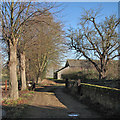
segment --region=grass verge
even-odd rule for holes
[[[20,118],[20,117],[24,111],[24,110],[27,106],[27,105],[31,100],[34,96],[35,92],[34,91],[30,91],[27,90],[23,91],[19,91],[19,99],[15,100],[13,100],[8,97],[3,97],[2,104],[2,110],[3,108],[6,114],[7,115],[3,116],[3,120],[5,119],[14,118]],[[4,93],[4,94],[8,94],[6,93],[8,92]]]

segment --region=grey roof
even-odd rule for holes
[[[86,68],[87,66],[87,68],[92,67],[92,63],[90,61],[82,59],[78,60],[74,59],[68,59],[65,65],[65,67],[69,66],[70,67],[82,67]]]
[[[77,59],[68,59],[66,62],[65,66],[55,72],[58,72],[62,70],[67,67],[70,67],[73,68],[71,67],[80,68],[90,69],[93,68],[91,69],[95,68],[91,62],[87,60],[83,59],[75,60]],[[98,60],[94,60],[96,64],[97,63],[99,65],[100,65],[100,61]],[[119,60],[114,60],[114,62],[119,62]]]

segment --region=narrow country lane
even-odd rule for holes
[[[70,113],[74,113],[79,114],[78,118],[100,118],[100,116],[95,112],[94,112],[87,107],[87,106],[82,104],[77,100],[70,95],[69,95],[63,91],[64,87],[65,86],[47,86],[49,87],[41,88],[36,89],[36,94],[34,98],[32,99],[30,104],[28,104],[28,108],[25,111],[22,117],[23,118],[71,118],[71,117],[67,115]]]

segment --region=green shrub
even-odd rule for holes
[[[64,79],[68,78],[69,79],[77,80],[78,79],[85,80],[98,79],[98,73],[93,70],[89,70],[87,71],[83,71],[75,72],[64,74],[62,74],[62,78]]]
[[[34,91],[30,91],[30,93],[34,94],[35,92]]]

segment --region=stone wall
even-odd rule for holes
[[[69,80],[68,88],[71,92],[72,94],[77,95],[77,96],[79,99],[83,98],[90,99],[91,102],[97,104],[101,105],[105,108],[113,110],[114,112],[119,111],[120,111],[120,89],[107,87],[103,86],[96,85],[84,83],[81,83],[81,89],[80,94],[76,93],[78,92],[77,81],[73,80],[71,80],[70,82]]]

